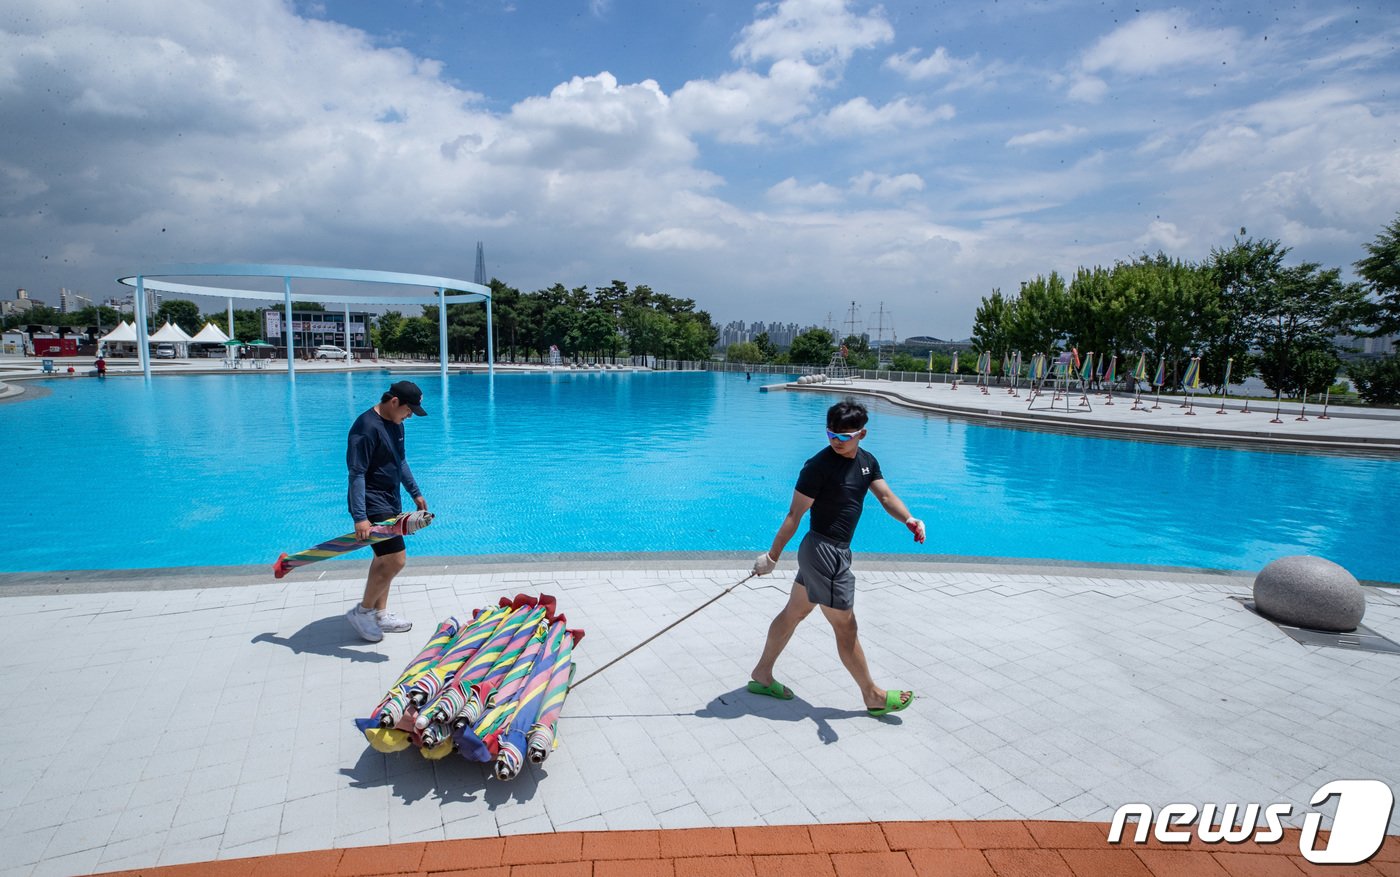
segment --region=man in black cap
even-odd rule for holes
[[[363,540],[369,537],[372,524],[390,519],[402,512],[400,486],[406,488],[419,510],[427,510],[428,506],[407,464],[403,423],[412,415],[424,416],[421,388],[409,381],[400,381],[393,384],[378,403],[358,417],[349,431],[347,449],[349,480],[348,502],[357,538]],[[412,623],[387,611],[387,600],[392,580],[404,567],[406,560],[404,539],[400,536],[373,544],[374,559],[371,564],[362,601],[347,612],[348,621],[362,638],[371,642],[381,641],[383,632],[403,632],[411,629]]]

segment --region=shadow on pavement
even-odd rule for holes
[[[816,707],[795,694],[791,700],[782,700],[752,693],[743,688],[738,688],[715,697],[705,706],[693,714],[700,718],[734,719],[747,715],[754,715],[774,720],[794,722],[808,720],[815,722],[819,740],[826,744],[834,743],[840,738],[830,721],[859,718],[869,722],[870,718],[864,710],[842,710],[824,707]]]
[[[519,776],[507,783],[493,778],[491,765],[467,761],[455,752],[437,761],[430,761],[411,749],[394,753],[380,753],[366,746],[356,764],[338,771],[350,780],[350,788],[365,789],[388,786],[394,796],[408,804],[431,796],[440,803],[483,801],[491,811],[508,803],[529,801],[535,796],[540,780],[548,775],[547,769],[527,763]]]
[[[348,647],[348,643],[364,646],[373,646],[358,638],[343,615],[336,615],[311,622],[285,639],[272,632],[259,634],[252,639],[252,643],[264,642],[285,646],[297,654],[308,653],[346,659],[355,662],[381,663],[388,660],[388,656],[377,652],[368,652]]]

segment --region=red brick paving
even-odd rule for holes
[[[1370,862],[1354,866],[1317,866],[1299,855],[1299,833],[1291,830],[1281,843],[1268,844],[1107,844],[1108,824],[1034,821],[902,822],[835,825],[750,827],[611,832],[570,832],[333,850],[113,872],[112,877],[220,877],[249,874],[294,877],[695,877],[1059,877],[1297,877],[1312,875],[1356,877],[1400,877],[1400,836],[1391,836]]]

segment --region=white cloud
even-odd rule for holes
[[[772,65],[766,76],[749,70],[732,71],[712,80],[691,80],[671,96],[675,120],[687,130],[713,134],[722,141],[740,143],[756,143],[765,139],[767,129],[787,124],[808,114],[824,79],[819,69],[802,60],[783,60]]]
[[[808,59],[817,62],[833,61],[844,62],[858,49],[868,49],[893,40],[894,32],[879,6],[864,16],[851,13],[845,0],[781,0],[775,3],[760,3],[758,17],[742,31],[732,56],[738,60],[751,63],[772,60]]]
[[[813,121],[811,127],[831,137],[865,137],[870,135],[925,127],[954,118],[955,112],[951,105],[944,104],[930,110],[906,98],[901,98],[877,108],[866,97],[857,97],[838,105]]]
[[[808,186],[801,185],[795,178],[789,177],[769,188],[765,194],[768,199],[777,203],[789,205],[829,205],[839,203],[845,198],[840,190],[825,183],[818,183]]]
[[[948,91],[984,86],[1005,75],[1008,68],[1002,63],[982,64],[978,56],[959,58],[950,55],[945,47],[940,46],[927,57],[919,58],[922,49],[912,48],[888,57],[882,64],[885,68],[895,72],[912,82],[922,82],[941,79],[947,80],[943,88]]]
[[[1036,147],[1063,144],[1082,138],[1088,134],[1087,129],[1067,124],[1063,124],[1055,128],[1043,129],[1014,136],[1006,141],[1006,146],[1013,148]]]
[[[903,195],[924,190],[925,182],[918,174],[908,173],[893,176],[866,171],[851,180],[851,191],[858,194],[867,195],[878,199],[889,200],[896,199]]]
[[[1165,252],[1181,252],[1191,241],[1190,236],[1182,232],[1175,223],[1158,220],[1154,220],[1150,223],[1146,232],[1137,239],[1137,243],[1146,251],[1161,250]]]
[[[649,250],[686,250],[691,251],[721,249],[726,242],[718,235],[692,229],[676,228],[666,228],[654,233],[641,233],[632,235],[628,241],[629,246]]]
[[[1097,77],[1079,74],[1073,77],[1072,84],[1067,94],[1071,99],[1087,103],[1099,103],[1108,92],[1108,86],[1105,81]]]
[[[1084,70],[1092,72],[1107,70],[1130,74],[1155,73],[1165,69],[1190,65],[1233,63],[1241,36],[1235,28],[1215,29],[1197,29],[1190,26],[1184,13],[1178,10],[1145,13],[1103,37],[1083,55],[1081,63]]]

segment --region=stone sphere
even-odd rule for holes
[[[1253,587],[1255,607],[1262,614],[1275,621],[1303,628],[1334,632],[1354,631],[1364,615],[1366,604],[1364,589],[1352,574],[1338,564],[1316,556],[1299,555],[1283,557],[1268,564],[1257,574]]]

